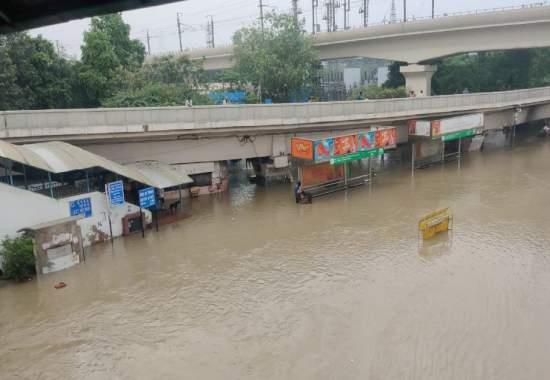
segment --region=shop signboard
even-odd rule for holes
[[[350,135],[348,136],[334,137],[334,156],[340,156],[349,154],[357,152],[357,135]]]
[[[305,139],[297,138],[291,138],[291,153],[292,157],[301,159],[310,160],[314,160],[313,149],[313,141]]]
[[[359,160],[367,158],[380,156],[384,154],[384,148],[377,148],[367,151],[363,151],[357,152],[342,156],[339,156],[331,158],[330,163],[333,165],[337,165],[342,164],[347,162]]]
[[[381,148],[388,149],[397,147],[397,132],[396,128],[387,128],[385,129],[381,129],[376,131],[376,147]]]
[[[314,158],[316,162],[320,162],[329,161],[332,156],[333,156],[334,140],[333,138],[328,138],[326,139],[318,140],[314,142]]]
[[[473,136],[476,134],[476,129],[466,129],[468,130],[464,130],[447,134],[441,136],[442,141],[447,142]]]
[[[408,124],[409,135],[414,136],[430,137],[431,135],[431,123],[430,121],[420,120],[411,120]]]
[[[431,125],[432,133],[432,138],[439,138],[440,136],[460,131],[478,128],[483,127],[484,123],[484,115],[481,113],[477,114],[474,114],[432,121]]]
[[[376,146],[375,132],[373,131],[368,131],[370,132],[362,133],[358,134],[358,151],[362,152],[364,151],[368,151],[374,149]]]

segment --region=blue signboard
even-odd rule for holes
[[[156,204],[155,190],[153,187],[150,187],[139,190],[139,203],[141,208],[149,208],[155,206]]]
[[[123,182],[121,180],[112,182],[106,185],[107,195],[110,205],[113,206],[123,205],[125,203],[124,190]]]
[[[70,212],[70,216],[84,215],[85,219],[92,216],[92,209],[91,198],[84,198],[82,199],[75,200],[69,202]]]

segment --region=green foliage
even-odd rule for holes
[[[84,33],[84,43],[81,48],[82,54],[81,64],[78,68],[78,75],[80,84],[84,89],[84,101],[87,106],[98,106],[104,100],[113,96],[124,84],[124,78],[128,77],[128,72],[136,71],[142,64],[144,60],[145,49],[141,41],[129,39],[130,26],[124,22],[119,13],[92,18],[90,30]]]
[[[405,86],[405,80],[403,76],[401,75],[400,71],[400,67],[405,64],[399,62],[395,62],[390,65],[389,69],[388,78],[386,82],[384,83],[384,87],[392,88],[396,88]]]
[[[29,236],[23,235],[12,239],[8,238],[4,239],[0,246],[0,255],[2,259],[3,272],[7,278],[17,281],[23,281],[32,277],[35,273],[35,259],[33,251],[33,244],[32,240]]]
[[[112,97],[104,101],[102,105],[106,107],[135,107],[158,106],[184,106],[187,100],[192,100],[193,105],[210,104],[210,101],[208,97],[186,87],[170,84],[164,84],[155,83],[148,84],[140,88],[121,91]]]
[[[256,89],[261,88],[262,98],[271,98],[277,102],[284,102],[289,100],[290,94],[299,92],[302,88],[314,86],[316,82],[316,75],[319,65],[319,59],[310,39],[303,31],[303,25],[297,24],[292,16],[285,14],[270,13],[265,17],[265,28],[263,32],[258,24],[252,27],[245,27],[236,32],[233,38],[235,63],[234,71],[239,74],[241,83],[251,83]]]
[[[405,87],[391,88],[381,87],[374,85],[366,86],[355,88],[347,99],[349,100],[376,99],[381,99],[402,98],[407,96],[406,92]]]
[[[73,102],[73,86],[75,78],[72,63],[57,55],[52,43],[40,37],[31,37],[24,33],[16,33],[0,38],[0,87],[4,93],[0,95],[0,109],[32,109],[65,108],[71,106]]]

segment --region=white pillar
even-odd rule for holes
[[[412,64],[407,66],[401,66],[400,69],[401,74],[405,77],[407,94],[414,92],[415,96],[419,97],[426,96],[431,96],[431,81],[433,76],[437,70],[437,66]]]

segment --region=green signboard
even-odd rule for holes
[[[441,136],[442,141],[445,142],[456,140],[463,138],[470,137],[476,134],[476,129],[466,129],[468,130],[464,130],[451,133]]]
[[[384,148],[377,148],[372,150],[357,152],[341,156],[334,157],[329,160],[332,165],[342,164],[347,162],[359,160],[367,158],[380,156],[384,154]]]

